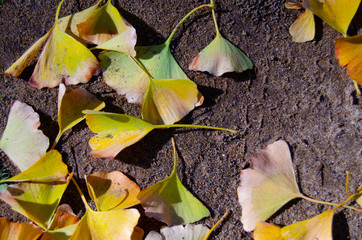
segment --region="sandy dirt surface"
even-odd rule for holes
[[[287,29],[302,11],[284,9],[284,1],[246,0],[217,0],[217,16],[222,34],[247,54],[256,66],[253,70],[240,74],[227,74],[222,77],[214,77],[209,74],[189,71],[187,67],[192,58],[212,40],[215,33],[210,10],[204,9],[197,12],[179,29],[172,43],[172,50],[175,57],[190,78],[197,83],[205,98],[204,104],[190,113],[182,122],[232,128],[238,130],[237,134],[215,131],[172,129],[152,132],[138,143],[124,150],[114,159],[99,159],[91,156],[88,139],[93,135],[84,121],[65,134],[56,147],[86,193],[83,176],[94,172],[120,170],[143,188],[163,179],[171,173],[173,165],[171,137],[175,137],[180,156],[178,172],[183,183],[211,211],[211,216],[199,222],[211,227],[229,208],[232,212],[213,235],[213,239],[251,239],[251,234],[244,232],[240,221],[241,209],[238,203],[236,190],[239,184],[240,170],[248,166],[249,159],[255,151],[279,139],[286,140],[291,149],[297,181],[302,192],[312,198],[339,203],[345,199],[345,171],[351,172],[350,187],[351,191],[361,184],[362,134],[362,98],[357,97],[351,80],[335,58],[334,39],[342,35],[317,18],[316,40],[306,43],[293,43]],[[0,70],[2,74],[33,43],[52,27],[58,1],[6,0],[0,6]],[[113,1],[127,20],[137,29],[138,45],[151,45],[163,42],[178,21],[193,8],[208,2],[199,0],[171,0],[167,1],[143,0]],[[40,114],[41,128],[52,142],[57,134],[57,88],[38,90],[27,84],[34,67],[34,61],[18,79],[0,74],[0,92],[3,96],[0,100],[0,134],[4,130],[11,103],[17,99],[30,105]],[[106,111],[131,114],[140,117],[140,110],[136,105],[130,104],[104,83],[101,76],[92,77],[89,83],[77,86],[85,88],[107,103]],[[295,199],[269,220],[285,226],[311,217],[331,208]],[[362,239],[361,224],[361,215],[351,210],[338,210],[334,216],[333,233],[336,239]],[[97,1],[68,0],[63,5],[61,16],[77,12],[90,6]],[[85,211],[75,189],[71,184],[62,201],[71,204],[75,212],[80,215]],[[0,201],[0,215],[16,221],[26,220],[10,209],[4,202]],[[361,7],[350,29],[350,35],[361,33],[362,12]],[[163,225],[143,216],[139,223],[147,232]],[[0,158],[6,170],[12,175],[17,171],[2,151]]]

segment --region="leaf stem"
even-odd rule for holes
[[[362,212],[362,209],[349,206],[347,206],[343,205],[343,204],[351,199],[352,198],[348,198],[348,200],[343,202],[342,204],[338,204],[322,201],[313,199],[303,195],[299,196],[304,199],[315,203],[328,205],[333,206],[335,206],[334,209],[340,207],[342,207],[354,210],[360,212]]]
[[[227,210],[226,212],[218,222],[211,228],[207,234],[207,235],[204,236],[202,240],[207,240],[209,238],[211,234],[221,222],[225,220],[225,219],[228,215],[230,212],[230,210]]]
[[[84,195],[79,186],[75,180],[74,177],[72,177],[72,181],[76,187],[84,204],[87,209],[89,208],[89,206],[86,200]]]
[[[354,82],[354,86],[357,94],[357,96],[361,96],[361,92],[358,85],[356,81],[352,81]]]
[[[153,78],[149,72],[138,62],[135,58],[129,55],[128,55],[133,62],[140,68],[141,68],[144,73],[147,74],[149,78],[153,79]]]
[[[62,132],[59,130],[58,134],[55,140],[54,141],[54,142],[51,148],[50,149],[50,150],[54,149],[58,142],[63,133],[64,132]]]
[[[174,35],[178,29],[181,24],[191,15],[198,10],[205,7],[211,7],[212,9],[213,5],[214,4],[204,4],[206,5],[201,5],[197,7],[192,10],[180,20],[180,21],[173,30],[168,38],[165,43],[168,47],[169,46]]]
[[[216,31],[216,37],[220,36],[221,35],[219,29],[216,18],[215,9],[214,9],[215,7],[214,0],[210,0],[211,5],[213,5],[212,8],[212,14],[215,27]]]
[[[346,193],[349,197],[351,194],[349,192],[349,171],[346,171]]]
[[[230,129],[217,127],[209,126],[194,125],[190,124],[173,124],[169,125],[154,125],[154,127],[159,129],[166,128],[176,128],[180,127],[187,128],[196,128],[209,129],[216,130],[227,131],[233,133],[237,133],[237,131]]]
[[[62,5],[64,1],[65,0],[63,0],[59,3],[56,13],[56,17],[55,22],[57,25],[58,22],[60,10]]]
[[[174,167],[171,175],[177,175],[177,152],[174,138],[171,139],[173,148],[174,156]]]

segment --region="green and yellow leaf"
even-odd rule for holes
[[[245,231],[253,231],[257,222],[266,220],[275,213],[278,209],[291,200],[302,196],[298,188],[293,170],[290,152],[287,143],[281,140],[269,145],[265,149],[257,151],[255,155],[251,160],[251,168],[246,169],[241,171],[241,183],[237,190],[238,194],[239,202],[242,208],[242,215],[241,220]]]
[[[0,148],[8,155],[10,159],[21,171],[25,171],[27,169],[46,153],[46,151],[49,146],[49,140],[38,127],[40,126],[39,116],[30,106],[15,100],[10,109],[10,110],[6,127],[0,140]]]

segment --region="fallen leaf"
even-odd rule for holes
[[[96,58],[89,49],[88,49],[82,44],[60,29],[58,22],[59,22],[58,17],[61,6],[64,0],[58,6],[55,23],[49,35],[42,52],[35,67],[34,71],[29,81],[32,86],[40,89],[44,87],[53,87],[58,86],[61,82],[65,82],[65,85],[82,83],[87,83],[94,73],[98,70],[99,66],[98,62]]]
[[[178,225],[170,227],[162,227],[160,231],[161,234],[157,233],[158,232],[152,231],[150,232],[145,239],[146,240],[181,240],[179,239],[188,240],[203,240],[206,235],[208,234],[209,230],[207,227],[200,224],[194,225],[196,224],[187,224],[186,226],[180,225]]]
[[[8,220],[4,218],[0,218],[0,239],[3,240],[33,240],[38,239],[38,237],[43,233],[42,229],[35,225],[31,223],[22,222],[24,223],[11,222]]]
[[[137,55],[134,49],[136,42],[137,38],[136,31],[120,14],[116,8],[112,5],[110,0],[108,0],[105,5],[93,11],[84,22],[77,24],[78,31],[80,37],[88,42],[97,45],[101,45],[95,48],[119,51],[132,56]]]
[[[335,41],[336,56],[339,60],[340,65],[343,66],[347,65],[347,70],[349,75],[357,84],[362,85],[362,34],[356,36],[344,38],[336,38]]]
[[[140,228],[136,226],[133,231],[131,238],[131,240],[141,240],[145,239],[142,237],[144,237],[144,233],[143,229]]]
[[[334,210],[328,210],[319,215],[309,219],[290,225],[286,226],[281,229],[281,234],[283,239],[289,240],[293,239],[316,240],[314,239],[332,240],[332,223]]]
[[[312,12],[307,9],[306,9],[304,13],[299,16],[291,26],[289,29],[289,31],[293,38],[291,39],[295,42],[305,42],[313,40],[315,35],[315,25],[314,16]],[[303,8],[302,4],[300,3],[286,3],[285,6],[289,9],[298,9]]]
[[[115,210],[102,212],[98,212],[94,211],[87,206],[87,210],[84,216],[79,222],[75,231],[69,240],[96,240],[109,239],[131,239],[132,234],[140,216],[139,212],[135,209],[119,210]]]
[[[220,76],[228,72],[242,72],[248,69],[252,69],[253,65],[250,59],[239,49],[219,34],[217,34],[214,40],[193,59],[189,65],[189,70],[200,71],[205,71],[210,73],[216,76]]]
[[[92,110],[100,110],[105,107],[105,103],[97,99],[94,95],[90,93],[85,89],[81,88],[73,89],[69,87],[67,89],[62,82],[59,86],[58,103],[58,116],[59,132],[56,138],[54,145],[58,142],[63,133],[77,124],[82,121],[85,117],[82,111],[87,109]]]
[[[131,180],[125,175],[119,171],[109,172],[97,172],[87,176],[86,180],[89,193],[92,199],[95,203],[98,211],[102,211],[117,210],[123,209],[139,204],[139,200],[137,199],[137,195],[140,190],[136,183]]]
[[[0,191],[0,198],[7,203],[16,211],[24,215],[44,229],[47,229],[51,222],[52,217],[69,182],[73,174],[70,174],[66,183],[54,182],[53,183],[47,182],[21,182],[16,184],[12,184],[8,185],[7,189]]]
[[[0,141],[0,147],[9,157],[12,162],[22,171],[26,170],[45,154],[47,149],[49,146],[49,140],[38,127],[40,126],[39,116],[30,106],[15,100],[10,109],[7,124]]]
[[[335,29],[340,32],[346,37],[348,28],[360,4],[361,0],[337,0],[339,1],[333,0],[303,0],[303,6],[307,9],[311,11],[316,15],[322,19],[328,24]]]
[[[40,159],[27,169],[15,176],[7,179],[1,180],[0,183],[9,182],[23,182],[27,181],[36,182],[66,182],[69,173],[67,169],[67,165],[62,162],[62,157],[60,153],[55,150],[51,150],[44,155]]]
[[[299,191],[296,181],[292,165],[291,157],[287,142],[280,140],[272,144],[268,145],[265,149],[257,151],[251,161],[251,168],[247,169],[241,171],[241,183],[237,190],[238,194],[239,202],[242,208],[242,215],[241,220],[245,231],[250,231],[254,230],[256,223],[260,221],[265,221],[281,207],[292,199],[304,196]]]
[[[82,112],[86,115],[86,122],[91,131],[98,134],[89,140],[89,145],[91,146],[92,150],[91,154],[96,157],[107,158],[113,158],[121,151],[125,148],[137,142],[154,129],[168,128],[173,127],[190,127],[210,129],[228,131],[233,133],[237,133],[233,130],[215,127],[182,124],[164,125],[154,125],[132,116],[121,114],[119,114],[86,110]]]
[[[160,221],[164,222],[169,226],[192,223],[210,215],[209,210],[185,188],[177,175],[177,153],[174,145],[174,153],[175,157],[174,162],[174,168],[170,176],[159,182],[142,190],[138,195],[138,199],[140,200],[141,204],[145,210],[145,214]]]
[[[281,229],[279,226],[272,224],[271,224],[264,222],[257,222],[253,234],[254,240],[283,240],[282,236],[281,235]]]
[[[187,77],[177,65],[169,64],[172,62],[176,63],[171,54],[166,58],[162,52],[157,58],[143,55],[138,50],[138,59],[140,60],[142,57],[154,59],[148,65],[143,61],[139,61],[140,65],[130,60],[129,56],[115,52],[106,52],[100,55],[101,65],[105,82],[118,92],[118,94],[124,94],[129,102],[139,104],[142,110],[142,116],[144,120],[154,124],[171,124],[180,120],[196,107],[201,105],[203,101],[203,97],[199,92],[195,83],[187,79]],[[145,64],[145,67],[150,66],[146,71],[141,65]],[[149,54],[149,50],[144,51]]]
[[[358,195],[354,198],[356,202],[360,205],[361,208],[362,206],[362,193]]]

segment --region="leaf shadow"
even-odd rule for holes
[[[354,36],[358,34],[358,32],[362,27],[362,5],[361,3],[354,17],[351,22],[348,30],[347,33],[350,36]]]
[[[323,20],[317,16],[315,15],[314,14],[315,24],[315,30],[316,28],[315,34],[315,38],[314,38],[316,42],[320,42],[322,40],[323,36],[323,28],[324,30],[323,24]]]
[[[150,217],[146,216],[144,208],[139,204],[140,205],[136,205],[135,207],[139,212],[141,216],[140,217],[137,226],[138,226],[144,230],[144,236],[147,236],[150,231],[153,231],[160,232],[161,227],[166,226],[167,226],[166,224],[155,219]]]
[[[229,72],[222,75],[223,78],[230,78],[238,82],[255,81],[257,78],[256,71],[255,67],[252,69],[248,69],[244,71],[239,73],[237,72]]]
[[[119,153],[115,158],[117,160],[129,164],[135,165],[146,169],[150,168],[153,160],[156,159],[157,155],[165,144],[170,140],[174,133],[175,129],[157,129],[152,131],[142,139],[138,142],[126,148]]]
[[[345,215],[342,210],[340,212],[334,215],[332,227],[332,233],[333,239],[344,240],[350,239],[349,228],[347,220]]]

